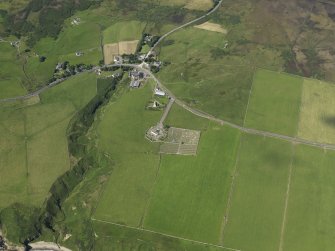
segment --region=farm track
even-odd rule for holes
[[[224,0],[220,0],[213,9],[204,15],[200,17],[190,21],[178,27],[177,27],[163,35],[157,41],[154,45],[149,51],[146,56],[147,57],[151,54],[160,43],[167,37],[173,33],[188,26],[193,24],[209,16],[215,12],[219,9],[223,1]]]
[[[226,247],[219,245],[203,242],[189,239],[172,235],[162,233],[155,231],[142,228],[134,227],[120,224],[102,220],[91,218],[91,220],[102,223],[109,224],[125,228],[136,230],[144,232],[152,233],[167,237],[189,242],[213,247],[220,248],[224,250],[235,251],[240,251],[242,250]]]
[[[286,223],[289,199],[291,183],[292,177],[293,165],[295,153],[295,147],[296,146],[292,145],[292,151],[291,162],[289,168],[289,172],[287,185],[287,189],[285,197],[285,204],[283,214],[283,218],[282,223],[280,236],[279,251],[283,251],[284,240],[284,236],[285,232]]]

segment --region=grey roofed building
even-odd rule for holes
[[[137,80],[132,80],[130,84],[130,87],[133,88],[139,88],[140,86],[140,82]]]

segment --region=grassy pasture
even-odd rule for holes
[[[0,42],[0,66],[1,64],[0,71],[0,99],[15,96],[22,95],[26,93],[26,91],[23,87],[22,83],[25,79],[24,74],[22,70],[22,63],[18,57],[17,58],[17,53],[16,48],[12,47],[8,42]]]
[[[315,141],[327,143],[335,143],[335,112],[332,108],[335,106],[335,102],[334,98],[335,94],[335,85],[311,79],[305,79],[303,85],[300,119],[299,124],[298,137]]]
[[[145,110],[146,105],[152,96],[152,85],[148,82],[143,88],[136,90],[130,90],[127,88],[121,88],[117,96],[122,95],[122,98],[118,98],[115,102],[111,102],[102,112],[97,127],[98,146],[103,151],[109,154],[115,163],[114,169],[107,184],[94,216],[95,218],[114,222],[118,222],[134,226],[140,225],[141,219],[144,213],[147,202],[150,196],[152,187],[156,177],[157,169],[159,164],[158,145],[151,143],[144,138],[146,130],[159,121],[161,112]]]
[[[193,130],[200,130],[202,131],[207,129],[210,123],[211,122],[207,120],[200,117],[195,116],[191,113],[186,111],[181,107],[175,104],[174,104],[171,109],[169,114],[166,119],[164,123],[169,126],[173,125],[174,126],[180,128],[185,128]]]
[[[244,126],[292,136],[297,134],[301,98],[303,79],[299,77],[265,70],[258,70],[255,74],[247,112]]]
[[[231,178],[235,161],[235,157],[239,140],[239,132],[229,128],[211,125],[201,136],[196,157],[163,155],[161,162],[158,180],[153,193],[144,226],[149,229],[182,237],[212,243],[218,243],[220,238],[220,230],[227,201]]]
[[[152,250],[169,251],[174,250],[197,251],[227,251],[230,249],[215,247],[194,243],[193,242],[180,240],[156,234],[138,230],[134,229],[129,229],[109,224],[98,222],[94,222],[94,229],[99,237],[95,243],[95,250],[106,251],[112,250],[119,251],[137,251]]]
[[[308,251],[319,250],[332,250],[335,245],[335,229],[334,225],[335,219],[335,204],[333,199],[335,195],[334,185],[335,181],[335,169],[334,171],[335,156],[335,152],[328,152],[321,149],[304,146],[297,146],[293,164],[293,168],[286,222],[286,226],[283,241],[283,250],[287,251],[302,250]]]
[[[257,251],[264,250],[278,250],[281,229],[288,177],[289,168],[292,158],[292,146],[288,143],[272,139],[249,135],[243,135],[237,165],[237,172],[227,225],[224,231],[224,237],[223,242],[224,246],[229,246],[243,250]]]
[[[9,104],[1,104],[0,109],[0,115],[1,119],[0,128],[1,141],[0,148],[1,177],[0,188],[0,208],[6,207],[15,201],[25,202],[37,206],[41,205],[45,198],[53,182],[70,167],[67,148],[66,129],[69,121],[75,112],[86,104],[96,93],[96,78],[94,74],[82,74],[84,75],[74,77],[59,85],[41,94],[39,103],[25,104],[21,102]]]
[[[145,23],[138,21],[132,20],[134,21],[126,21],[118,22],[112,25],[103,31],[103,43],[105,44],[112,43],[116,43],[122,41],[129,41],[133,40],[140,39],[142,35],[142,33],[145,27]]]
[[[42,63],[40,62],[38,57],[31,55],[27,58],[26,69],[27,75],[36,86],[45,84],[51,77],[58,62],[68,61],[72,64],[77,64],[81,63],[98,65],[99,60],[103,59],[101,44],[100,46],[102,24],[106,25],[103,17],[100,21],[95,18],[95,14],[90,15],[85,12],[78,14],[82,21],[79,25],[71,25],[70,22],[72,18],[66,21],[62,30],[57,39],[47,37],[40,40],[33,48],[36,53],[47,57],[46,61]],[[78,57],[74,54],[77,52],[84,52],[83,56]]]
[[[212,58],[215,50],[222,51],[227,41],[224,34],[195,28],[188,28],[172,35],[163,43],[160,49],[160,59],[167,62],[171,62],[171,64],[165,67],[159,74],[160,80],[174,93],[190,105],[216,116],[234,122],[238,124],[242,124],[247,104],[250,87],[252,82],[253,68],[246,64],[245,59],[233,56],[217,56],[217,59]]]

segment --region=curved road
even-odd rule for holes
[[[104,65],[108,67],[115,66],[124,66],[134,68],[144,72],[150,76],[156,82],[158,87],[167,93],[178,105],[197,116],[216,122],[222,125],[226,125],[230,127],[234,128],[246,133],[250,134],[279,139],[287,141],[298,144],[303,144],[326,149],[335,150],[335,144],[328,144],[320,143],[303,139],[260,130],[245,127],[241,126],[235,124],[215,117],[202,111],[193,108],[189,106],[175,96],[170,90],[166,88],[156,76],[149,70],[144,68],[140,65],[130,64],[113,64],[109,65]],[[147,55],[148,56],[157,46],[161,42],[168,36],[177,31],[185,27],[201,20],[215,12],[221,5],[223,0],[219,0],[221,1],[209,12],[207,14],[180,26],[163,35],[150,50]],[[0,99],[0,103],[5,102],[21,100],[27,99],[31,97],[36,96],[40,94],[48,89],[61,83],[69,78],[64,78],[55,81],[40,89],[35,92],[22,96],[4,99]],[[85,72],[91,72],[99,69],[99,67],[95,67],[90,70]]]
[[[180,26],[172,30],[161,36],[149,51],[146,56],[146,58],[151,54],[158,45],[159,44],[167,37],[173,33],[177,31],[195,23],[207,17],[215,12],[221,5],[223,1],[224,0],[220,0],[214,8],[210,11],[204,15],[191,21]]]

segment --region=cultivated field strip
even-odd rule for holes
[[[162,235],[163,236],[190,242],[199,244],[213,247],[220,248],[224,250],[235,251],[241,251],[243,250],[231,248],[204,242],[193,240],[176,236],[162,233],[146,229],[142,228],[134,227],[120,224],[102,220],[94,219],[96,218],[91,218],[91,220],[102,223],[109,224],[125,228],[131,229],[148,232],[150,233]]]

